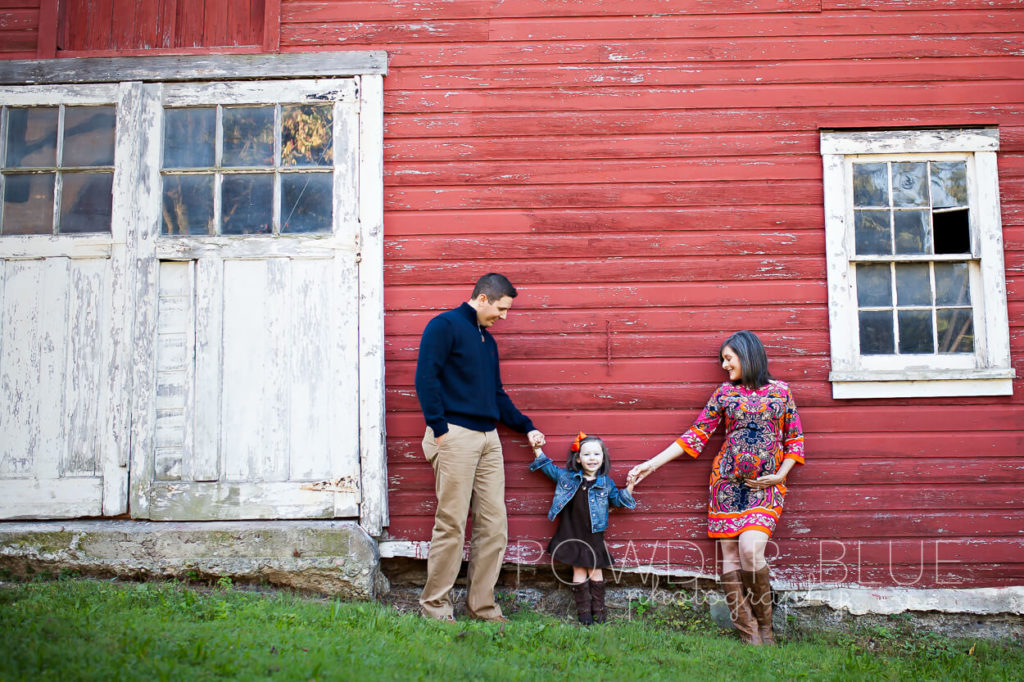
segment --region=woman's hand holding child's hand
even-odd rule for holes
[[[654,471],[655,467],[648,461],[634,466],[629,472],[627,476],[627,488],[631,494],[634,487],[638,484]]]

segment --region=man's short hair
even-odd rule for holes
[[[497,273],[489,273],[482,276],[477,282],[473,290],[471,298],[476,299],[480,294],[484,294],[487,298],[488,302],[492,303],[506,296],[513,298],[517,297],[517,291],[508,278],[501,274]]]

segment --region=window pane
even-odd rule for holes
[[[222,234],[252,234],[272,232],[273,175],[268,174],[245,174],[241,175],[227,175],[223,178],[222,189]]]
[[[860,350],[863,355],[883,354],[892,354],[894,350],[894,337],[892,311],[859,311],[859,328]]]
[[[214,208],[214,176],[205,175],[179,175],[165,176],[163,180],[163,219],[162,233],[166,235],[205,235],[213,233]]]
[[[100,107],[69,107],[65,109],[65,121],[62,166],[110,166],[114,165],[115,129],[116,120],[115,107],[110,106]]]
[[[25,168],[56,167],[56,151],[58,112],[58,107],[36,107],[34,108],[14,108],[8,109],[6,168]]]
[[[53,234],[53,210],[55,173],[44,174],[17,174],[7,175],[4,179],[4,197],[2,233],[7,235],[18,234]]]
[[[931,242],[928,215],[927,211],[911,210],[913,211],[894,211],[894,223],[896,247],[896,254],[924,254],[931,253]]]
[[[165,109],[164,152],[163,168],[180,168],[213,167],[215,160],[214,148],[215,140],[216,108],[193,108],[189,109]]]
[[[291,105],[282,107],[282,166],[330,166],[333,162],[332,136],[333,114],[333,105]]]
[[[900,336],[899,349],[901,354],[929,354],[934,352],[931,310],[899,310],[898,316]]]
[[[890,266],[886,264],[879,264],[875,265],[856,265],[858,306],[863,307],[892,307],[892,288]]]
[[[297,173],[295,174],[282,174],[281,231],[289,233],[330,232],[332,225],[332,193],[333,175],[329,173]]]
[[[967,194],[966,163],[962,161],[955,162],[931,162],[931,187],[932,207],[937,208],[967,206]]]
[[[968,269],[968,263],[935,263],[936,305],[945,305],[964,306],[971,305],[969,286]]]
[[[113,173],[65,173],[62,177],[61,208],[58,226],[58,233],[108,232],[111,228]]]
[[[937,309],[938,352],[951,352],[974,353],[974,342],[972,313],[971,309]]]
[[[890,211],[866,210],[856,210],[855,215],[855,231],[856,253],[860,255],[886,255],[892,253],[890,219]]]
[[[853,164],[853,179],[854,207],[871,207],[889,206],[888,193],[889,182],[887,164],[883,163],[874,163],[870,164]]]
[[[223,113],[223,143],[222,166],[233,167],[273,166],[273,135],[274,117],[274,107],[245,107],[243,108],[224,108]]]
[[[894,163],[892,169],[893,174],[892,183],[894,206],[929,206],[927,190],[927,164],[922,162],[908,163]]]
[[[897,305],[902,307],[911,306],[932,306],[932,298],[929,265],[922,263],[916,264],[899,264],[895,265],[896,275]]]

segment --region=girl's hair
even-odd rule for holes
[[[579,442],[580,450],[582,450],[583,445],[589,442],[595,442],[599,444],[603,453],[603,461],[601,466],[597,473],[600,475],[607,475],[610,469],[610,464],[607,446],[601,438],[594,436],[587,436]],[[582,470],[582,466],[577,460],[579,452],[570,450],[567,462],[567,469],[572,472],[578,472]]]
[[[750,331],[742,330],[733,334],[722,343],[719,353],[719,361],[723,360],[722,353],[727,346],[731,348],[739,359],[741,367],[741,378],[735,383],[754,390],[758,389],[769,383],[773,379],[768,369],[768,358],[763,345],[758,337]]]

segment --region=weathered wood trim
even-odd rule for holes
[[[4,519],[45,519],[78,518],[86,516],[100,516],[103,512],[101,500],[103,494],[104,482],[100,477],[71,477],[55,480],[21,479],[12,479],[0,480],[0,497],[4,502]]]
[[[387,485],[384,408],[384,359],[383,204],[383,83],[381,75],[365,76],[360,79],[359,198],[361,248],[359,261],[359,345],[360,453],[363,498],[360,510],[360,523],[371,536],[378,537],[388,522]]]
[[[112,84],[84,84],[72,88],[50,85],[0,86],[0,102],[9,106],[55,106],[60,104],[71,105],[112,104],[117,102],[118,94],[118,85]],[[0,60],[0,70],[4,65]],[[123,79],[123,83],[130,79]]]
[[[331,77],[365,75],[383,75],[387,73],[387,56],[385,51],[334,51],[318,53],[294,53],[274,55],[219,55],[147,57],[79,58],[55,60],[11,60],[0,63],[0,84],[20,85],[41,84],[95,83],[131,81],[154,82],[226,80],[233,79],[290,79],[306,77]]]
[[[130,266],[134,271],[134,310],[132,362],[131,469],[129,508],[132,518],[150,518],[150,492],[154,479],[154,460],[152,456],[155,435],[156,369],[155,349],[157,314],[158,272],[155,244],[160,224],[160,160],[162,156],[162,133],[161,84],[151,84],[142,87],[139,128],[142,138],[138,162],[140,177],[134,198],[139,208],[136,238],[136,257]]]
[[[355,78],[322,78],[318,79],[293,79],[286,81],[213,81],[198,86],[194,83],[184,84],[167,84],[164,89],[163,101],[165,105],[178,106],[209,105],[212,101],[224,105],[237,104],[273,104],[285,101],[290,103],[336,101],[355,102],[357,98]]]
[[[128,509],[128,468],[130,448],[132,377],[130,364],[135,290],[134,281],[137,232],[144,208],[134,199],[141,182],[140,168],[137,162],[115,166],[113,182],[112,233],[113,241],[109,247],[111,262],[110,301],[110,366],[106,372],[106,402],[109,406],[108,429],[101,441],[103,486],[103,514],[112,516],[125,513]],[[138,130],[142,114],[142,85],[136,81],[121,84],[119,91],[116,158],[138,159],[141,153],[143,142]]]
[[[281,9],[281,0],[264,0],[264,22],[263,26],[262,47],[264,52],[278,53],[280,49]]]
[[[893,381],[872,379],[867,381],[853,381],[833,380],[833,399],[883,398],[959,397],[1012,395],[1012,378],[1000,379],[983,379],[966,378],[932,381]]]
[[[845,155],[862,154],[897,154],[996,151],[999,146],[999,130],[994,128],[978,128],[974,129],[939,129],[902,131],[886,130],[864,131],[834,131],[822,130],[821,135],[821,153]]]
[[[59,23],[58,0],[41,0],[39,9],[37,43],[36,55],[40,59],[52,59],[56,57]]]
[[[187,237],[169,237],[160,240],[156,247],[156,256],[162,260],[196,260],[213,257],[238,260],[271,258],[318,259],[333,259],[338,252],[354,253],[355,245],[330,238],[301,240],[286,236],[249,236],[245,237],[213,236],[201,238]]]
[[[357,493],[302,490],[300,482],[156,482],[151,484],[148,493],[150,499],[149,516],[152,520],[204,521],[254,519],[285,519],[334,518],[338,516],[356,516],[358,512]]]
[[[117,243],[113,243],[108,235],[83,237],[44,235],[31,235],[19,236],[9,235],[0,239],[0,259],[11,260],[33,260],[43,258],[63,257],[74,259],[110,258]]]

